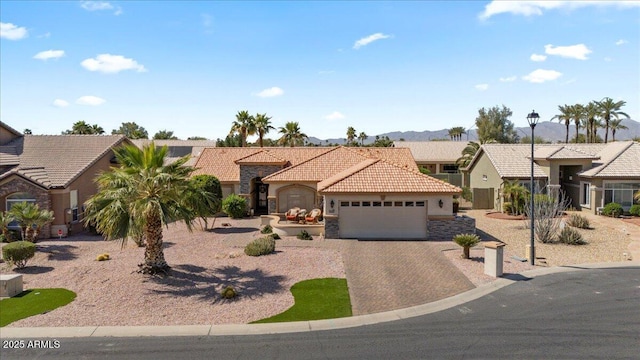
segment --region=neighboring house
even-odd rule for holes
[[[609,202],[618,202],[627,211],[633,203],[633,192],[640,190],[640,143],[628,141],[603,144],[536,144],[534,155],[534,177],[537,189],[543,189],[547,186],[557,186],[569,197],[572,206],[579,210],[595,213]],[[503,200],[501,193],[505,180],[516,181],[529,188],[531,172],[531,144],[484,144],[464,171],[469,173],[471,190],[474,196],[474,208],[485,208],[502,209]]]
[[[135,139],[130,141],[140,148],[153,142],[157,148],[158,147],[167,146],[168,150],[166,159],[168,163],[172,163],[178,159],[187,155],[191,155],[190,159],[187,163],[187,165],[193,165],[204,148],[212,147],[216,147],[216,141],[212,140],[159,140],[139,139]]]
[[[82,204],[90,197],[96,193],[97,188],[93,181],[99,172],[108,170],[116,162],[112,148],[130,141],[121,135],[22,135],[0,121],[0,211],[6,211],[15,203],[24,201],[37,203],[41,209],[53,210],[55,219],[51,225],[42,231],[43,237],[58,236],[59,229],[65,237],[69,231],[77,232],[82,230]]]
[[[428,170],[432,176],[449,182],[457,186],[463,186],[463,175],[455,161],[462,156],[462,152],[469,142],[463,141],[416,141],[412,142],[402,141],[395,141],[393,145],[397,148],[408,148],[411,152],[417,165]]]
[[[290,208],[297,207],[308,209],[319,208],[323,210],[326,236],[331,238],[450,239],[452,233],[475,231],[474,226],[465,218],[455,217],[453,213],[453,195],[458,195],[462,189],[419,172],[410,151],[405,148],[349,148],[340,146],[336,147],[228,148],[215,148],[205,149],[197,161],[195,174],[208,174],[216,176],[221,181],[224,195],[235,193],[246,197],[255,214],[273,214],[282,215]]]

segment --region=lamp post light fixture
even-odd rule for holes
[[[534,232],[534,223],[535,219],[534,212],[534,194],[535,190],[534,185],[534,139],[534,129],[538,122],[539,118],[539,114],[534,111],[527,115],[527,120],[531,129],[531,164],[530,191],[531,195],[530,206],[530,253],[530,264],[535,266],[535,255]]]

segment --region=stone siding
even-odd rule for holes
[[[274,198],[268,198],[268,213],[271,214],[276,213],[276,199]]]
[[[240,194],[250,194],[251,180],[255,178],[260,177],[261,178],[276,172],[282,169],[282,166],[266,165],[240,165]]]
[[[457,216],[452,219],[444,220],[437,220],[433,219],[427,221],[428,240],[451,240],[456,234],[469,233],[475,234],[476,232],[475,219],[465,216]]]
[[[339,220],[337,216],[327,215],[324,216],[325,230],[325,238],[332,239],[338,239],[339,237]]]
[[[41,210],[51,210],[51,198],[47,190],[37,186],[21,178],[15,178],[0,186],[0,200],[2,203],[2,208],[6,208],[6,197],[11,194],[23,192],[28,193],[33,196]],[[48,237],[50,236],[50,224],[41,229],[39,238]]]

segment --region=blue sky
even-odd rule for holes
[[[172,130],[178,137],[201,136],[213,139],[226,137],[238,110],[267,114],[276,128],[296,120],[305,134],[321,138],[345,138],[348,125],[371,136],[392,131],[421,131],[473,125],[478,108],[504,104],[513,110],[512,121],[518,126],[526,126],[526,115],[534,108],[546,121],[557,113],[557,105],[589,102],[607,97],[628,102],[623,111],[640,121],[640,1],[498,1],[323,2],[91,1],[1,1],[0,96],[1,120],[20,131],[28,127],[35,134],[58,134],[79,120],[102,126],[108,133],[123,122],[137,122],[152,135],[162,129]],[[278,138],[274,131],[267,137]]]

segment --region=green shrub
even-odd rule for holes
[[[227,299],[232,299],[236,297],[238,295],[234,288],[231,286],[226,286],[221,292],[220,294],[222,298]]]
[[[640,216],[640,205],[638,204],[634,204],[636,205],[632,205],[629,211],[630,214],[636,216]]]
[[[271,225],[266,225],[261,229],[261,233],[264,234],[269,234],[273,233],[273,229]]]
[[[469,202],[473,201],[472,200],[472,192],[470,188],[465,186],[466,187],[462,187],[462,192],[461,197],[465,200]]]
[[[35,244],[27,241],[18,241],[5,245],[2,249],[3,259],[9,263],[15,265],[19,269],[24,268],[27,262],[30,258],[34,257],[36,248]]]
[[[617,203],[613,202],[611,203],[606,204],[602,211],[602,214],[606,216],[617,217],[618,217],[623,214],[623,209],[621,205]]]
[[[270,236],[266,236],[268,237],[259,238],[252,241],[251,243],[247,244],[244,250],[245,254],[251,256],[259,256],[271,254],[275,251],[275,239]]]
[[[511,202],[504,202],[502,208],[503,212],[507,214],[511,214],[513,210],[513,207]]]
[[[584,216],[576,213],[570,215],[569,219],[567,220],[567,224],[570,226],[583,229],[587,229],[590,228],[590,223],[588,219]]]
[[[476,246],[480,242],[480,238],[474,234],[458,234],[453,237],[453,241],[459,246],[463,247],[463,253],[462,257],[469,260],[469,252],[470,248]]]
[[[271,233],[269,234],[268,235],[268,236],[274,238],[272,239],[277,240],[281,239],[280,235],[276,233]]]
[[[559,235],[559,242],[570,245],[582,245],[587,243],[583,239],[581,234],[575,229],[571,227],[564,227]]]
[[[222,203],[222,210],[229,216],[234,219],[239,219],[245,216],[246,210],[246,199],[235,194],[231,194],[225,198]]]
[[[303,230],[301,232],[297,234],[297,238],[301,240],[313,240],[313,238],[307,231]]]

